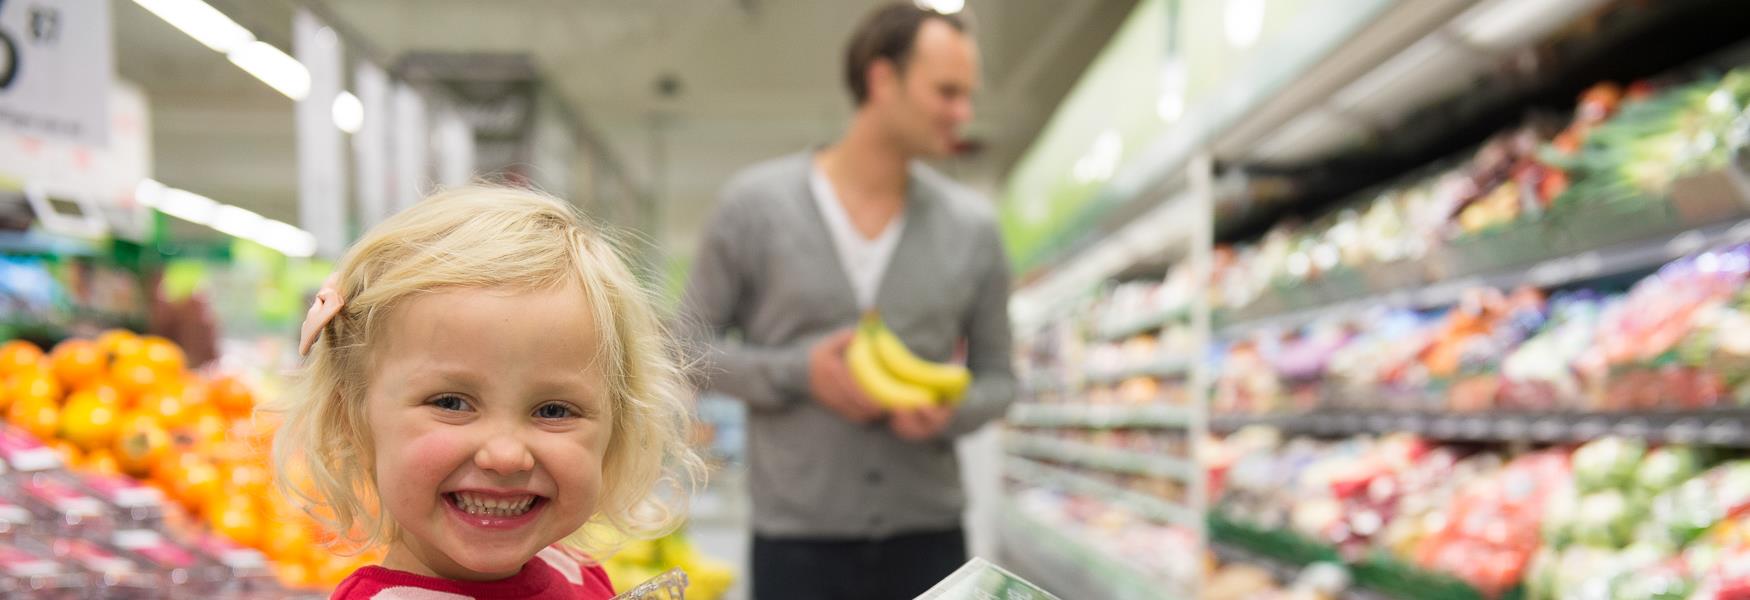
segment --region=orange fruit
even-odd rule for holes
[[[214,444],[224,441],[229,424],[216,408],[210,405],[199,405],[192,408],[186,409],[183,427],[196,439],[197,443]]]
[[[153,465],[158,462],[171,446],[170,437],[155,415],[138,410],[125,414],[118,429],[114,446],[115,456],[124,471],[137,477],[143,477],[149,474]]]
[[[327,586],[336,585],[354,570],[352,558],[333,554],[326,554],[315,562],[316,570],[316,578],[320,585]]]
[[[108,448],[99,448],[88,453],[83,464],[84,471],[105,475],[121,475],[122,471],[120,463],[114,453]]]
[[[145,411],[158,417],[160,422],[172,428],[181,426],[188,411],[183,401],[179,396],[161,391],[153,390],[139,397],[136,406],[137,410]]]
[[[237,378],[232,376],[222,376],[212,381],[210,385],[210,399],[226,414],[232,416],[246,416],[253,410],[255,402],[252,392],[249,387]]]
[[[90,391],[80,391],[70,396],[60,415],[60,437],[75,444],[88,451],[111,447],[120,423],[120,409]]]
[[[268,521],[268,526],[262,531],[255,547],[278,562],[292,562],[293,556],[302,556],[317,544],[317,538],[310,530],[310,525],[299,516],[276,516],[275,520]]]
[[[111,368],[111,382],[121,393],[124,399],[136,400],[160,384],[160,377],[158,372],[149,365],[139,360],[125,360],[116,362]]]
[[[41,400],[57,405],[61,399],[62,389],[58,381],[45,369],[30,369],[13,374],[6,382],[4,395],[8,403],[16,403],[22,400]]]
[[[11,340],[0,345],[0,374],[8,375],[21,371],[41,366],[45,361],[45,356],[41,349],[31,342],[20,340]]]
[[[259,545],[264,532],[264,518],[261,510],[252,498],[242,495],[223,495],[211,499],[207,505],[208,509],[206,513],[208,522],[216,532],[241,545],[253,547]]]
[[[194,377],[184,377],[177,383],[179,394],[188,406],[202,406],[211,404],[211,385],[204,380]]]
[[[313,573],[309,566],[301,562],[279,562],[274,565],[274,571],[280,583],[288,588],[297,589],[308,589],[315,585]]]
[[[145,345],[138,335],[130,331],[117,329],[104,332],[96,339],[96,343],[111,361],[117,361],[137,359],[144,353]]]
[[[84,393],[92,395],[107,403],[120,408],[124,406],[122,395],[118,388],[105,380],[99,379],[75,389],[74,394]]]
[[[165,338],[158,336],[143,336],[142,361],[162,375],[180,375],[185,370],[186,360],[184,353],[176,344]]]
[[[222,468],[222,481],[227,488],[241,494],[264,495],[268,492],[268,487],[270,483],[270,476],[267,470],[254,464],[238,462],[227,465]]]
[[[108,360],[96,343],[88,340],[71,339],[58,344],[50,355],[51,365],[54,373],[62,384],[69,388],[75,388],[94,381],[105,374]]]
[[[12,424],[25,430],[45,442],[53,440],[59,426],[60,408],[53,399],[36,397],[21,397],[12,402],[7,411],[7,420]]]
[[[201,512],[208,501],[216,497],[221,491],[218,469],[209,461],[193,453],[182,453],[181,455],[160,461],[153,471],[154,478],[164,481],[169,485],[172,496],[193,512]]]

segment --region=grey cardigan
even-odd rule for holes
[[[920,443],[901,440],[882,422],[856,426],[809,398],[808,350],[822,336],[854,325],[860,317],[854,295],[808,185],[813,153],[805,152],[762,163],[742,171],[724,188],[695,260],[685,294],[683,323],[702,352],[695,373],[702,386],[742,399],[749,408],[748,455],[755,532],[765,536],[865,539],[959,527],[965,503],[952,441],[1002,414],[1015,395],[1008,302],[1010,275],[991,207],[975,194],[920,163],[911,167],[904,229],[877,293],[876,307],[903,342],[923,359],[948,360],[963,339],[974,381],[943,439]]]

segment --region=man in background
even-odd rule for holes
[[[1010,275],[990,203],[917,160],[949,157],[972,114],[971,96],[978,82],[978,52],[963,20],[901,3],[878,8],[859,24],[845,49],[845,77],[856,111],[839,141],[747,168],[726,184],[699,250],[683,304],[704,353],[700,375],[705,387],[739,398],[749,406],[748,459],[753,504],[752,587],[757,600],[818,599],[912,600],[968,560],[961,514],[966,506],[953,441],[1003,413],[1015,393],[1008,305]],[[958,406],[895,410],[878,407],[854,382],[844,358],[856,322],[867,310],[876,310],[908,347],[926,360],[947,361],[962,347],[974,382]]]

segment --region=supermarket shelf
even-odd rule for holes
[[[1023,458],[1011,457],[1005,460],[1004,469],[1006,474],[1018,480],[1040,486],[1103,499],[1133,511],[1150,520],[1162,523],[1187,527],[1197,527],[1202,523],[1196,511],[1181,505],[1147,494],[1134,491],[1068,470],[1051,466]]]
[[[1262,330],[1296,328],[1326,317],[1351,314],[1377,306],[1431,308],[1453,304],[1469,289],[1484,287],[1507,289],[1528,285],[1545,288],[1562,286],[1611,276],[1656,268],[1664,263],[1705,249],[1750,241],[1750,219],[1690,229],[1636,241],[1577,251],[1527,262],[1527,266],[1486,273],[1470,274],[1428,284],[1389,290],[1371,290],[1358,297],[1309,308],[1262,316],[1239,315],[1234,322],[1221,326],[1218,331],[1220,336],[1233,337]]]
[[[1238,546],[1227,544],[1213,543],[1210,550],[1221,562],[1244,564],[1260,567],[1269,572],[1278,582],[1291,583],[1297,579],[1305,567],[1293,564],[1250,551]],[[1351,585],[1338,597],[1342,600],[1391,600],[1392,597]]]
[[[1153,577],[1081,535],[1063,529],[1028,515],[1005,498],[999,502],[998,546],[1005,566],[1060,597],[1071,600],[1089,598],[1120,600],[1190,599],[1195,596],[1184,592],[1180,585]]]
[[[1483,600],[1484,596],[1472,586],[1447,574],[1429,571],[1376,549],[1353,560],[1344,560],[1334,548],[1290,531],[1264,528],[1229,519],[1216,510],[1208,515],[1209,538],[1218,555],[1222,552],[1240,552],[1251,558],[1242,560],[1270,568],[1300,567],[1317,562],[1341,564],[1349,568],[1354,586],[1355,595],[1345,595],[1351,598],[1413,598],[1419,600]],[[1501,598],[1505,600],[1521,600],[1525,595],[1522,587],[1507,591]]]
[[[1075,403],[1048,403],[1026,402],[1012,405],[1005,420],[1012,425],[1030,427],[1090,428],[1099,429],[1122,428],[1186,428],[1191,415],[1188,408],[1161,404],[1140,405],[1118,405]]]
[[[1210,418],[1210,430],[1227,433],[1249,425],[1274,426],[1290,434],[1329,436],[1407,432],[1435,439],[1456,441],[1558,443],[1586,441],[1610,434],[1638,438],[1657,443],[1675,443],[1750,448],[1750,409],[1735,408],[1714,410],[1602,413],[1565,412],[1468,414],[1417,412],[1346,411],[1267,415],[1215,415]]]
[[[1189,310],[1182,307],[1138,316],[1125,320],[1119,320],[1115,325],[1100,327],[1095,333],[1095,341],[1110,342],[1118,342],[1137,335],[1160,329],[1168,324],[1185,320],[1189,317]]]
[[[1090,371],[1087,377],[1088,383],[1097,385],[1118,383],[1128,379],[1140,377],[1151,377],[1163,379],[1173,379],[1186,377],[1190,374],[1191,361],[1181,358],[1163,357],[1153,361],[1105,372]]]
[[[1023,390],[1030,395],[1036,395],[1069,391],[1070,387],[1066,384],[1062,378],[1046,374],[1035,374],[1026,378],[1022,383]]]
[[[97,243],[89,240],[34,230],[27,231],[0,231],[0,254],[44,255],[53,256],[96,256],[101,250]]]
[[[1119,473],[1172,478],[1187,482],[1195,473],[1197,468],[1189,461],[1178,457],[1129,451],[1080,442],[1057,439],[1037,434],[1008,432],[1004,448],[1011,454]]]

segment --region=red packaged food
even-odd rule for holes
[[[0,423],[0,457],[13,471],[26,472],[34,472],[59,468],[63,464],[58,454],[29,433],[8,424]]]

